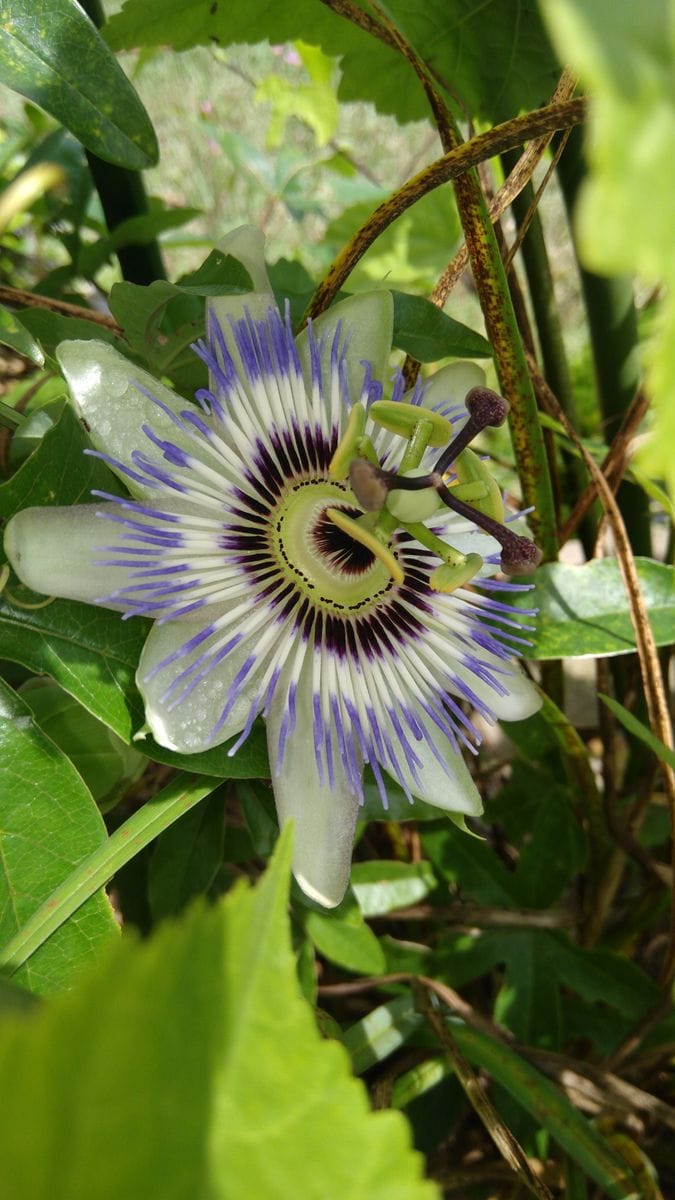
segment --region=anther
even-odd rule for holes
[[[503,424],[508,414],[510,406],[506,400],[490,389],[482,387],[475,387],[470,390],[465,399],[465,404],[469,414],[467,422],[441,455],[433,469],[442,475],[458,456],[485,427],[497,427]]]
[[[429,473],[418,476],[400,474],[382,469],[364,458],[354,458],[351,463],[349,469],[350,486],[356,498],[364,511],[374,512],[380,510],[385,506],[389,494],[392,490],[411,491],[415,492],[436,488],[440,478]]]
[[[365,511],[373,512],[381,510],[385,505],[389,489],[389,480],[388,473],[363,458],[354,458],[349,465],[349,478],[351,488],[358,502]]]

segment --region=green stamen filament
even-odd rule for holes
[[[358,444],[362,439],[364,433],[366,421],[366,410],[361,404],[353,404],[346,429],[329,465],[329,475],[331,479],[340,480],[347,478],[350,463],[358,452]]]

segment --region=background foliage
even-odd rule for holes
[[[657,1200],[675,1191],[672,992],[675,958],[671,860],[675,762],[666,701],[675,612],[672,524],[675,255],[670,217],[675,140],[673,0],[517,0],[391,0],[388,6],[307,0],[234,6],[203,0],[130,0],[101,9],[96,0],[0,0],[0,448],[2,520],[28,505],[75,502],[120,487],[101,463],[82,454],[87,438],[68,405],[53,351],[63,338],[103,337],[188,397],[204,381],[189,347],[203,325],[204,299],[242,281],[241,266],[217,250],[223,234],[248,219],[267,232],[273,284],[298,321],[331,280],[347,291],[383,284],[394,289],[397,361],[478,358],[510,395],[515,423],[484,442],[510,495],[532,497],[547,562],[537,572],[539,616],[528,658],[546,696],[539,715],[489,734],[476,767],[487,810],[471,837],[392,787],[388,813],[369,784],[349,893],[337,911],[318,910],[289,882],[289,837],[278,839],[264,739],[258,730],[232,759],[224,748],[184,757],[132,737],[144,720],[133,680],[146,626],[69,601],[43,602],[4,570],[0,610],[0,1075],[3,1181],[12,1197],[393,1197],[553,1197]],[[478,155],[479,172],[438,186],[442,152],[519,116],[522,122]],[[338,278],[330,269],[392,194],[395,218]],[[486,255],[444,292],[438,284],[465,241]],[[490,226],[485,210],[525,147],[521,178]],[[553,114],[537,160],[533,117],[541,107]],[[400,191],[419,174],[419,198],[404,209]],[[587,96],[587,121],[568,101]]]

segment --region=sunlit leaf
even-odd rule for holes
[[[157,161],[158,149],[152,124],[135,91],[89,18],[74,0],[3,0],[0,10],[0,81],[43,108],[74,133],[86,147],[108,161],[136,170],[151,166]]]
[[[0,798],[0,947],[5,945],[60,882],[67,878],[75,865],[106,840],[106,832],[94,801],[71,762],[38,727],[28,706],[4,682],[0,680],[0,751],[3,781]],[[15,981],[37,993],[52,993],[68,989],[78,972],[93,961],[111,939],[115,940],[117,928],[107,896],[99,889],[16,974]]]
[[[411,1150],[406,1124],[400,1114],[370,1111],[366,1089],[350,1076],[344,1048],[320,1038],[311,1010],[299,995],[286,915],[290,844],[288,840],[256,889],[241,886],[215,907],[194,909],[180,924],[169,923],[144,945],[126,938],[72,994],[25,1017],[7,1017],[0,1030],[0,1089],[13,1097],[0,1129],[3,1185],[14,1200],[49,1200],[59,1193],[71,1200],[116,1200],[121,1196],[211,1197],[215,1200],[296,1200],[331,1200],[339,1194],[359,1200],[436,1200],[438,1190],[421,1176],[421,1158]]]
[[[535,601],[538,611],[527,657],[540,660],[574,657],[609,656],[634,652],[636,643],[625,590],[617,561],[612,558],[594,560],[582,566],[555,563],[543,565],[537,571]],[[636,558],[636,570],[656,643],[660,647],[672,643],[675,624],[675,569],[650,559]],[[514,594],[510,599],[515,608],[531,608],[533,603],[532,593]]]

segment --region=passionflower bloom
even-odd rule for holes
[[[363,765],[369,763],[385,805],[391,778],[407,793],[462,818],[481,811],[481,799],[461,754],[481,741],[469,709],[490,721],[523,719],[539,707],[535,689],[510,656],[521,641],[512,609],[499,597],[512,583],[490,577],[534,566],[533,544],[505,523],[501,495],[485,464],[467,445],[478,429],[505,419],[506,403],[482,387],[472,389],[465,405],[453,393],[467,366],[444,369],[408,394],[399,372],[385,399],[392,331],[392,298],[386,290],[342,301],[294,339],[288,316],[276,307],[264,267],[262,235],[245,228],[232,234],[225,248],[246,265],[256,291],[216,299],[208,305],[206,338],[194,347],[209,371],[209,384],[190,405],[104,343],[65,341],[57,353],[77,411],[87,424],[94,450],[127,485],[128,500],[97,492],[98,504],[23,510],[6,529],[6,551],[19,577],[34,590],[155,618],[136,674],[149,728],[161,745],[187,754],[231,739],[234,755],[260,714],[266,722],[273,785],[280,821],[296,821],[294,873],[305,892],[327,906],[338,904],[347,884],[355,825],[363,795]]]

